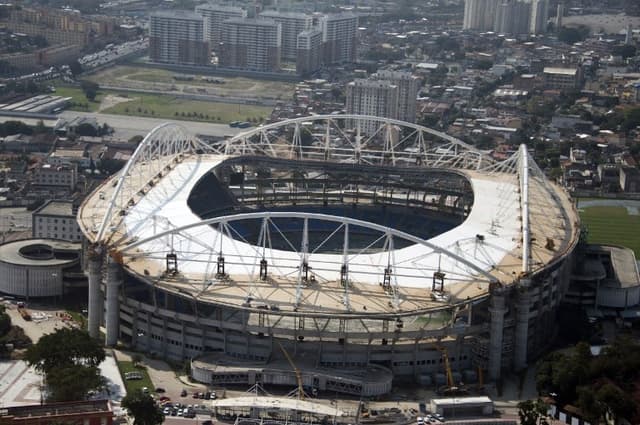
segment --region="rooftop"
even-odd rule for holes
[[[70,201],[60,201],[52,200],[47,202],[39,208],[32,214],[37,215],[51,215],[69,217],[74,217],[73,208],[73,203]]]
[[[546,74],[556,74],[570,76],[574,76],[578,73],[576,68],[569,68],[549,67],[545,67],[543,71]]]

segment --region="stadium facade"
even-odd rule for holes
[[[147,135],[123,170],[100,186],[80,207],[78,220],[87,240],[86,268],[89,279],[89,332],[96,337],[104,325],[107,344],[123,343],[173,360],[192,360],[192,374],[198,380],[213,384],[297,384],[290,356],[307,388],[371,396],[387,393],[396,379],[443,385],[445,364],[450,363],[455,382],[471,383],[481,378],[496,380],[504,370],[520,370],[547,348],[555,330],[555,314],[568,286],[573,252],[579,237],[578,215],[568,195],[545,177],[523,145],[506,160],[499,163],[484,153],[446,134],[417,125],[384,118],[342,115],[305,117],[257,127],[216,145],[207,145],[176,124],[164,124]]]

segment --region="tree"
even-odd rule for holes
[[[44,335],[37,343],[29,348],[25,354],[25,358],[29,365],[34,367],[41,372],[47,373],[55,369],[78,365],[89,367],[97,367],[105,358],[105,352],[103,347],[85,331],[77,329],[62,328],[53,333]]]
[[[547,405],[541,400],[539,399],[535,401],[531,400],[522,401],[518,403],[518,414],[520,418],[520,425],[548,425],[547,416]]]
[[[54,401],[69,401],[83,399],[88,391],[99,387],[102,382],[97,366],[105,359],[105,352],[102,346],[85,331],[77,329],[62,328],[51,334],[44,335],[36,344],[29,347],[26,352],[25,357],[28,364],[40,372],[45,374],[50,399]]]
[[[636,411],[636,407],[632,398],[618,387],[614,385],[607,383],[598,390],[595,398],[617,419],[623,418],[628,419],[632,418]]]
[[[89,101],[94,101],[99,89],[99,85],[96,83],[92,81],[85,80],[81,82],[81,88],[83,91],[86,97]]]
[[[612,50],[612,53],[617,56],[621,56],[624,61],[628,58],[633,57],[636,55],[636,47],[633,45],[620,45],[618,46],[614,46]]]
[[[94,137],[98,135],[98,130],[92,125],[88,123],[82,123],[76,127],[75,133],[80,136],[87,136]]]
[[[134,367],[137,367],[140,362],[142,361],[142,357],[141,354],[137,353],[133,353],[131,357]]]
[[[568,44],[571,44],[582,41],[587,37],[589,33],[589,28],[582,26],[577,28],[563,27],[559,30],[558,35],[559,40]]]
[[[77,61],[79,60],[75,60],[71,62],[70,61],[69,66],[70,70],[73,75],[73,76],[77,76],[82,73],[82,65]]]
[[[140,389],[129,393],[122,400],[121,405],[128,410],[130,415],[134,417],[134,425],[160,425],[164,420],[164,415],[158,408],[150,395],[144,393]]]
[[[48,401],[68,401],[81,400],[85,398],[88,391],[98,388],[102,383],[99,367],[69,366],[51,370],[46,376],[49,392]]]
[[[4,306],[0,306],[0,336],[3,336],[7,334],[11,328],[11,320],[10,316],[6,313],[5,308]]]

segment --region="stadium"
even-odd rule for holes
[[[523,145],[502,162],[442,132],[409,123],[369,116],[335,115],[298,118],[261,126],[217,143],[205,143],[179,125],[168,123],[154,129],[144,139],[124,168],[88,196],[79,210],[78,221],[87,239],[85,268],[89,278],[89,332],[97,338],[103,325],[107,345],[123,344],[173,360],[190,360],[192,377],[208,384],[302,385],[308,389],[374,397],[389,392],[393,382],[406,381],[439,386],[498,379],[503,371],[519,370],[545,350],[555,331],[555,314],[569,283],[572,255],[579,236],[578,215],[567,193],[547,180]]]

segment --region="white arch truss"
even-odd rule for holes
[[[160,278],[171,272],[169,262],[175,257],[175,271],[181,271],[208,288],[227,280],[229,275],[245,276],[250,281],[265,280],[268,266],[269,278],[296,282],[295,305],[301,302],[304,285],[312,278],[314,282],[340,281],[344,288],[343,303],[348,310],[350,282],[382,285],[392,304],[398,306],[398,286],[429,289],[439,279],[443,286],[453,283],[486,284],[497,281],[487,265],[451,251],[422,238],[388,227],[351,218],[304,212],[270,212],[266,211],[218,217],[158,232],[151,227],[120,250],[126,263],[141,258],[157,262],[148,275]],[[259,220],[260,230],[256,243],[248,242],[233,225],[247,220]],[[334,222],[337,226],[323,239],[310,244],[310,222]],[[366,229],[375,233],[375,240],[364,247],[353,248],[349,242],[359,233],[354,228]],[[276,220],[298,220],[302,220],[303,225],[295,230],[280,228]],[[274,247],[271,242],[275,236],[282,239],[288,248]],[[331,240],[333,245],[331,254],[319,250]],[[296,238],[286,238],[294,232],[299,232]],[[409,243],[400,246],[401,240]],[[167,269],[162,268],[166,260]]]
[[[204,152],[219,153],[215,149],[201,141],[181,125],[173,123],[164,123],[155,128],[144,138],[119,174],[115,181],[107,181],[116,188],[112,193],[100,226],[96,241],[102,241],[108,229],[119,227],[128,207],[132,205],[155,185],[157,181],[167,174],[186,156]]]
[[[439,131],[412,123],[381,117],[357,115],[317,115],[286,120],[258,127],[230,138],[225,145],[225,154],[232,155],[257,154],[292,159],[300,158],[352,163],[404,165],[410,164],[441,168],[478,169],[491,165],[496,162],[484,152],[456,138]]]

